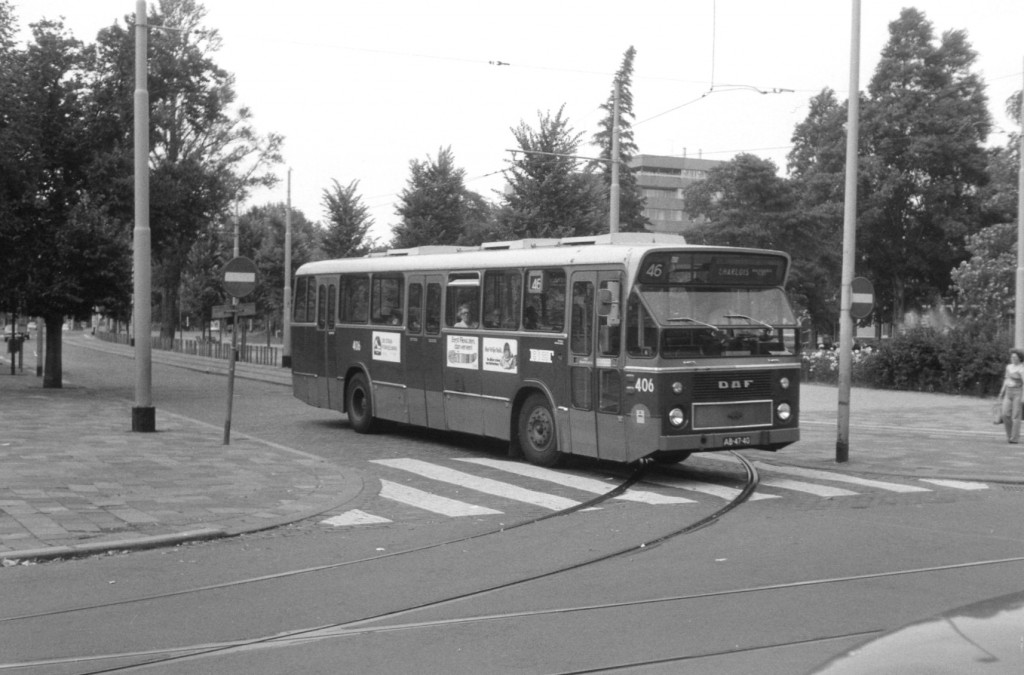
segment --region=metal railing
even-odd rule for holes
[[[171,339],[155,336],[151,341],[152,348],[189,355],[229,360],[232,346],[228,343],[190,339]],[[237,361],[259,365],[280,365],[280,347],[248,344],[238,346]],[[105,341],[125,345],[129,345],[133,343],[126,333],[97,332],[96,337]]]

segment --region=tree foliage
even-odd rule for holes
[[[603,161],[594,163],[594,169],[601,177],[605,187],[606,194],[610,194],[612,177],[611,168],[613,137],[613,127],[615,119],[615,89],[617,83],[619,88],[619,112],[618,117],[619,139],[618,155],[619,163],[619,230],[625,232],[643,232],[651,223],[643,214],[646,200],[629,165],[638,150],[634,137],[631,122],[634,118],[631,85],[636,49],[631,46],[624,54],[622,63],[614,78],[612,90],[607,101],[600,106],[606,113],[591,141],[600,148],[600,156]]]
[[[428,157],[426,161],[410,160],[410,178],[400,197],[400,204],[395,212],[403,219],[394,229],[392,248],[403,248],[430,245],[456,244],[463,236],[473,213],[473,194],[465,186],[465,169],[456,168],[453,151],[449,147],[439,149],[436,161]]]
[[[509,187],[498,214],[498,228],[506,239],[582,236],[595,234],[605,230],[607,222],[607,206],[591,168],[578,169],[577,155],[581,136],[570,127],[568,119],[563,117],[564,107],[555,114],[538,114],[539,128],[533,129],[524,122],[512,130],[519,151],[505,175]]]
[[[359,181],[354,180],[344,187],[336,180],[332,180],[331,188],[323,190],[322,202],[326,218],[325,230],[322,244],[325,254],[331,258],[357,257],[365,255],[374,247],[374,241],[368,234],[374,222],[357,192]]]
[[[862,268],[873,280],[885,314],[901,321],[906,305],[926,305],[949,288],[949,271],[966,258],[965,239],[983,226],[978,190],[987,182],[987,157],[982,145],[991,127],[984,82],[972,70],[976,56],[963,31],[946,31],[936,44],[931,23],[917,9],[907,8],[889,25],[890,37],[869,86],[862,119],[863,150],[858,242]]]
[[[204,26],[205,10],[197,0],[163,0],[150,11],[149,57],[151,230],[153,246],[155,287],[159,288],[161,332],[166,336],[173,335],[179,314],[178,293],[190,250],[207,228],[217,227],[233,205],[241,201],[252,187],[273,185],[276,179],[268,169],[280,161],[281,137],[273,134],[261,136],[253,128],[251,111],[244,107],[235,110],[234,77],[218,66],[211,57],[222,44],[218,32]],[[96,99],[104,109],[105,129],[115,147],[102,165],[121,177],[132,156],[132,119],[126,108],[132,100],[135,31],[116,24],[99,32],[96,56]],[[127,191],[112,193],[125,213],[131,208]]]

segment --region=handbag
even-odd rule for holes
[[[992,410],[992,414],[993,424],[998,425],[1003,424],[1002,407],[1001,401],[997,403],[993,404]]]

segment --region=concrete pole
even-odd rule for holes
[[[132,430],[136,432],[155,432],[155,409],[152,402],[151,319],[151,234],[149,222],[149,107],[147,54],[148,46],[148,14],[145,0],[137,0],[135,17],[136,43],[134,107],[134,198],[135,220],[133,236],[133,277],[134,289],[133,308],[135,343],[135,367],[136,371],[135,404],[132,410]]]
[[[840,317],[839,374],[837,422],[838,427],[835,461],[840,464],[848,461],[849,443],[850,396],[852,368],[853,320],[850,312],[852,301],[851,285],[854,276],[856,231],[858,163],[859,127],[859,62],[860,40],[860,0],[852,0],[851,38],[846,157],[846,178],[845,185]]]
[[[614,104],[613,108],[611,157],[610,213],[609,232],[613,234],[619,232],[620,202],[619,165],[619,133],[620,81],[616,77],[614,92]]]
[[[1024,87],[1022,87],[1022,99],[1019,113],[1020,129],[1019,140],[1020,144],[1018,192],[1018,219],[1017,258],[1015,299],[1015,319],[1014,346],[1019,349],[1024,348]]]
[[[291,170],[289,167],[287,177],[287,196],[285,226],[284,262],[283,321],[282,368],[291,368],[291,336],[290,332],[292,307],[291,269],[292,264],[291,257],[292,242],[291,219]]]

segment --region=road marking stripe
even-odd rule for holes
[[[653,484],[666,487],[682,489],[710,495],[731,501],[739,495],[742,490],[712,483],[703,482],[690,479],[649,480],[644,479]],[[779,495],[764,494],[755,492],[750,498],[751,501],[758,500],[780,498]]]
[[[522,463],[482,458],[464,458],[459,461],[487,467],[526,477],[553,483],[593,494],[603,494],[609,492],[614,486],[600,480],[569,474]],[[667,505],[694,503],[692,499],[663,495],[648,491],[630,489],[615,499],[639,502],[654,505]]]
[[[774,473],[778,473],[805,478],[849,483],[899,493],[924,492],[932,491],[927,488],[911,485],[900,484],[858,477],[845,474],[814,469],[768,464],[759,461],[754,463],[760,468],[766,469]]]
[[[983,490],[989,488],[988,484],[979,482],[942,479],[919,479],[921,481],[945,487],[964,490]]]
[[[579,502],[523,488],[510,484],[481,477],[414,459],[393,459],[391,460],[371,460],[374,463],[414,473],[427,478],[456,485],[487,494],[534,505],[554,511],[578,506]]]
[[[393,521],[358,510],[351,510],[339,515],[321,521],[321,524],[329,525],[337,527],[344,526],[390,523]]]
[[[452,517],[501,514],[501,511],[496,510],[452,499],[382,479],[380,496],[384,498],[417,508]]]
[[[858,494],[858,493],[844,489],[781,478],[761,478],[759,484],[765,486],[808,493],[827,498],[843,496],[853,496]]]

